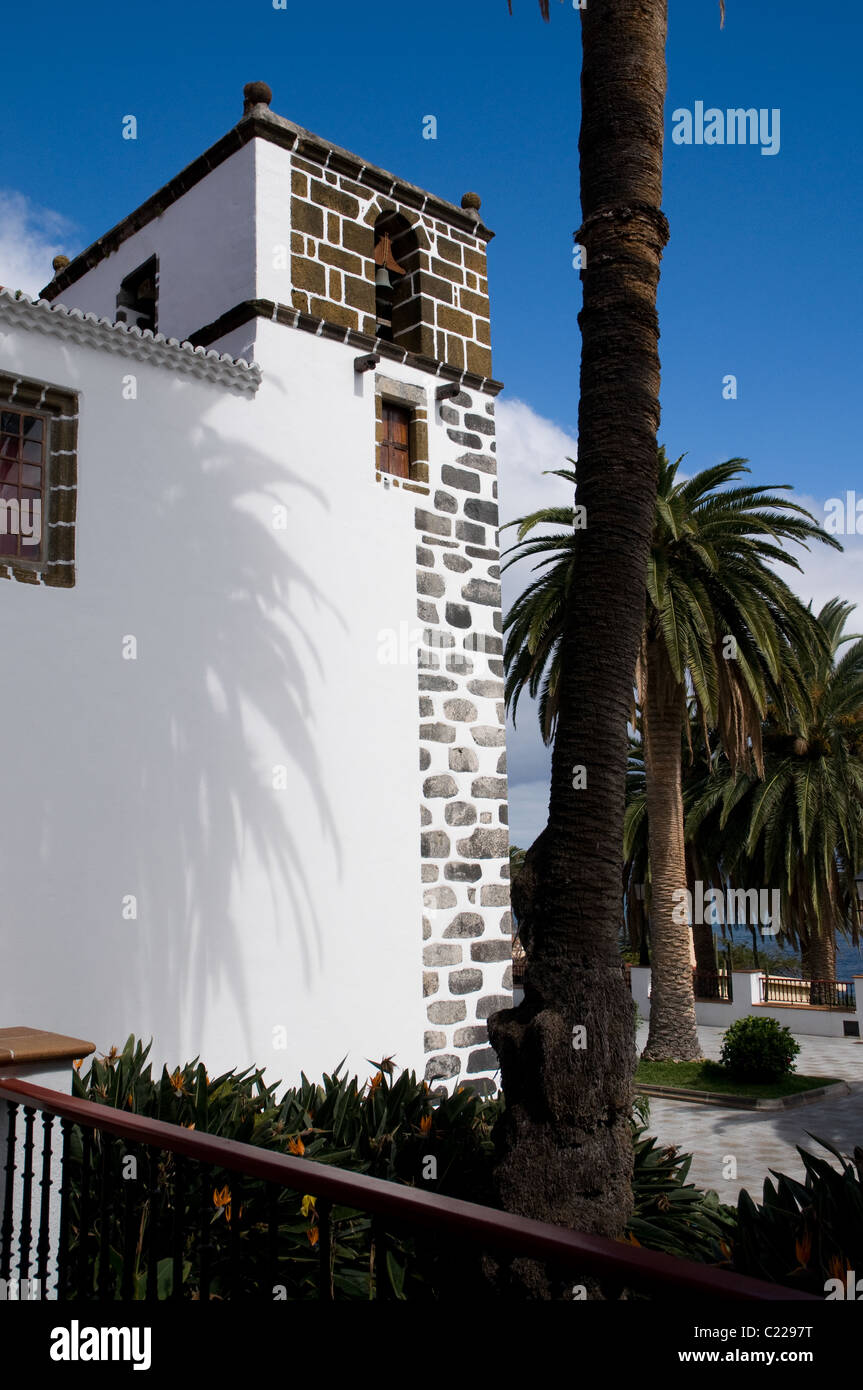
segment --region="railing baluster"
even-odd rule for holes
[[[32,1224],[31,1205],[34,1167],[33,1162],[35,1108],[25,1105],[24,1110],[25,1119],[24,1160],[22,1179],[22,1194],[21,1225],[19,1245],[19,1278],[23,1280],[29,1278],[30,1258],[30,1251],[32,1240]]]
[[[318,1293],[320,1298],[325,1301],[333,1301],[334,1295],[332,1229],[331,1216],[332,1202],[318,1197],[316,1205],[319,1233],[319,1260]]]
[[[127,1301],[134,1299],[135,1285],[137,1243],[136,1234],[137,1197],[141,1190],[138,1174],[140,1155],[136,1146],[127,1145],[128,1154],[134,1161],[134,1177],[124,1176],[124,1221],[120,1293],[122,1300]]]
[[[390,1296],[389,1277],[386,1256],[387,1250],[386,1233],[380,1218],[375,1216],[372,1221],[372,1237],[374,1252],[374,1299],[388,1300]]]
[[[36,1277],[38,1282],[40,1296],[46,1290],[50,1249],[50,1202],[53,1125],[53,1116],[46,1112],[42,1113],[43,1135],[42,1168],[40,1183],[41,1195],[39,1232],[37,1246],[37,1254]]]
[[[175,1159],[174,1211],[172,1264],[172,1300],[181,1300],[183,1295],[183,1260],[185,1240],[185,1191],[186,1161],[178,1154]]]
[[[0,1234],[0,1279],[9,1280],[11,1272],[13,1233],[13,1211],[16,1138],[16,1118],[19,1107],[16,1102],[7,1102],[7,1124],[3,1222]]]
[[[147,1203],[147,1218],[148,1224],[146,1242],[146,1256],[147,1268],[145,1297],[146,1301],[155,1301],[158,1297],[158,1259],[157,1230],[159,1213],[158,1200],[158,1159],[159,1151],[150,1146],[147,1151],[148,1159]]]
[[[58,1246],[56,1296],[58,1300],[65,1300],[70,1294],[69,1267],[69,1230],[71,1215],[71,1134],[73,1127],[72,1122],[64,1118],[61,1121],[62,1140],[61,1173],[61,1201]]]
[[[211,1217],[211,1205],[210,1186],[212,1179],[211,1167],[207,1164],[200,1164],[201,1188],[199,1214],[199,1298],[203,1301],[210,1301],[210,1258],[211,1250],[210,1239]]]
[[[82,1130],[82,1169],[77,1256],[77,1296],[82,1301],[86,1299],[90,1291],[88,1251],[89,1235],[91,1152],[94,1131],[85,1126]]]
[[[267,1212],[267,1257],[268,1281],[267,1298],[273,1298],[273,1289],[278,1282],[278,1244],[279,1240],[278,1225],[278,1205],[280,1189],[274,1184],[268,1182],[266,1186]]]
[[[229,1262],[230,1268],[231,1296],[236,1299],[241,1295],[240,1262],[240,1248],[239,1243],[241,1215],[241,1175],[237,1172],[229,1176],[232,1180],[230,1184],[231,1201],[225,1213],[230,1212]]]
[[[100,1231],[98,1265],[97,1295],[100,1300],[112,1299],[114,1287],[113,1273],[110,1262],[110,1240],[113,1215],[112,1188],[114,1140],[106,1131],[101,1134],[100,1150],[101,1154],[101,1174],[99,1212]]]

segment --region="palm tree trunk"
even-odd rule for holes
[[[646,685],[643,727],[652,893],[652,962],[649,1034],[643,1056],[652,1060],[694,1060],[700,1057],[693,990],[691,929],[685,909],[687,883],[681,765],[681,721],[685,714],[684,692],[671,670],[663,638],[646,637]]]
[[[499,1057],[506,1102],[495,1185],[505,1209],[585,1231],[620,1236],[632,1208],[630,1122],[634,1063],[634,1009],[620,962],[622,832],[633,676],[644,611],[645,574],[656,498],[659,370],[656,294],[667,223],[660,209],[665,72],[666,0],[603,0],[581,12],[583,38],[581,156],[582,226],[575,238],[584,248],[577,505],[586,507],[587,526],[577,534],[572,590],[562,643],[561,708],[553,752],[549,821],[535,856],[536,887],[523,1002],[490,1019],[490,1037]],[[503,1276],[524,1297],[550,1297],[555,1293],[543,1269],[520,1261]]]
[[[835,931],[829,925],[820,930],[817,925],[807,931],[806,937],[801,941],[802,978],[817,981],[834,980],[836,969],[836,954]],[[812,989],[810,1002],[815,1003],[825,1002],[821,996],[823,992],[816,986]]]
[[[707,974],[716,973],[716,961],[713,928],[710,923],[698,923],[693,925],[692,938],[695,954],[695,967],[697,971]]]

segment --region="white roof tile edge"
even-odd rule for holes
[[[110,321],[93,313],[32,297],[3,287],[0,291],[0,321],[56,335],[89,347],[105,349],[237,389],[246,394],[255,394],[261,381],[261,366],[225,354],[147,330]]]

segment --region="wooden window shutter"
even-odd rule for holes
[[[382,407],[384,437],[381,443],[381,471],[405,478],[409,477],[410,454],[409,439],[411,411],[383,400]]]

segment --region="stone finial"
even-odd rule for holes
[[[245,84],[244,89],[244,115],[248,114],[254,105],[262,105],[269,107],[272,100],[272,90],[266,82],[256,81]]]
[[[52,265],[54,270],[55,278],[70,264],[70,259],[63,255],[58,255],[53,258]]]
[[[477,193],[469,191],[464,194],[461,200],[461,205],[463,209],[475,212],[478,215],[481,205],[481,198]]]

